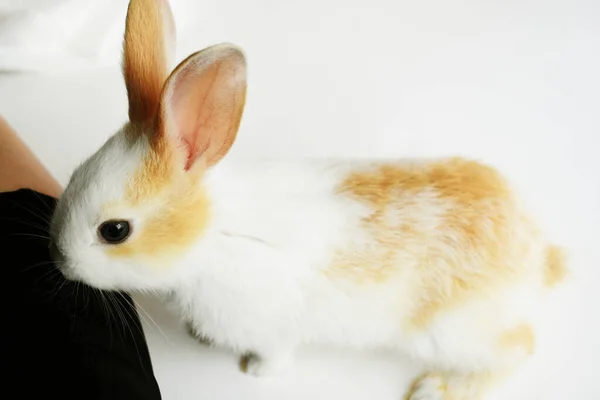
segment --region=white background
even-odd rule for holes
[[[372,156],[469,155],[496,165],[514,181],[554,240],[568,248],[572,273],[570,281],[547,306],[553,324],[547,335],[542,335],[536,358],[491,399],[600,399],[600,374],[597,361],[600,357],[600,263],[597,227],[600,223],[600,17],[600,3],[596,0],[409,1],[405,0],[172,0],[176,19],[181,25],[178,58],[208,45],[229,40],[246,49],[249,65],[249,88],[246,114],[232,156],[243,154],[294,156]],[[300,349],[296,366],[286,377],[263,381],[241,375],[233,356],[224,350],[210,350],[194,342],[154,298],[138,299],[159,327],[142,311],[155,370],[165,400],[220,399],[399,399],[419,367],[398,355],[358,353],[343,349]],[[114,55],[119,55],[118,40],[103,41],[102,67],[62,71],[53,64],[52,72],[36,74],[0,74],[0,110],[56,176],[64,183],[75,166],[109,137],[126,119],[125,91]],[[125,3],[114,13],[118,28]],[[79,49],[86,41],[85,32],[77,37]],[[88,56],[98,41],[90,37]]]

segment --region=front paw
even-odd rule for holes
[[[202,344],[207,346],[211,346],[213,345],[213,341],[208,337],[198,332],[190,322],[186,322],[186,329],[189,335],[193,337],[195,339]]]
[[[269,357],[263,357],[251,354],[242,357],[240,361],[240,366],[242,371],[250,375],[257,377],[271,377],[283,374],[288,371],[292,364],[292,357],[287,355],[283,356]]]

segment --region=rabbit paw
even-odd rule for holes
[[[445,386],[443,380],[439,376],[431,375],[427,375],[420,378],[414,383],[410,393],[407,398],[407,400],[444,400]]]
[[[186,322],[186,329],[189,335],[193,337],[195,339],[200,343],[207,346],[212,346],[213,344],[212,340],[208,337],[198,332],[190,322]]]
[[[242,371],[250,375],[258,377],[272,377],[286,372],[292,364],[292,358],[288,356],[282,356],[266,358],[251,354],[252,355],[242,356],[240,364]]]

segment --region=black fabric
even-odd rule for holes
[[[104,400],[154,400],[162,398],[153,373],[149,353],[138,316],[128,294],[112,292],[100,292],[82,284],[65,280],[51,262],[48,253],[48,222],[56,200],[31,190],[18,191],[0,194],[0,274],[2,285],[0,291],[1,351],[0,356],[3,399],[37,399],[44,398]]]

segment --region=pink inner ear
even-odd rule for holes
[[[182,142],[186,152],[186,156],[185,169],[186,171],[190,169],[198,158],[199,157],[206,152],[206,150],[210,145],[210,138],[207,143],[205,147],[199,147],[196,144],[187,142],[183,137],[179,139]]]
[[[191,56],[178,67],[167,83],[170,87],[170,93],[165,104],[171,125],[175,132],[169,132],[179,140],[180,146],[185,149],[185,167],[188,171],[201,156],[205,158],[209,166],[219,161],[227,152],[235,139],[243,108],[245,97],[245,79],[241,79],[239,74],[243,72],[243,56],[239,53],[233,52],[225,53],[223,57],[215,57],[208,49],[208,55],[201,52]]]
[[[210,122],[216,122],[213,114],[218,101],[219,89],[214,86],[218,77],[219,65],[215,64],[200,73],[194,71],[192,67],[184,68],[180,73],[175,83],[171,101],[174,121],[178,131],[178,137],[184,143],[187,153],[186,169],[190,168],[199,155],[204,154],[210,146],[211,137],[219,134],[218,129],[223,127],[212,126]]]

